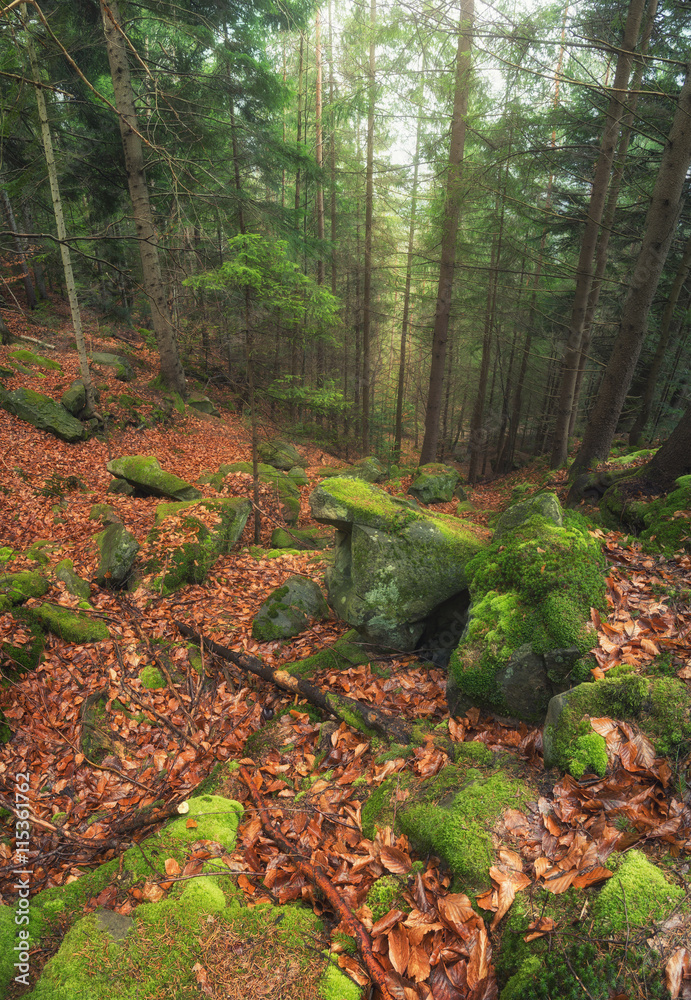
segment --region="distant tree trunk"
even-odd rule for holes
[[[593,334],[594,320],[606,269],[610,236],[613,230],[620,189],[622,183],[638,102],[646,61],[638,57],[631,82],[631,94],[627,112],[622,124],[622,131],[615,160],[616,167],[610,181],[597,249],[594,275],[587,306],[581,343],[579,363],[575,381],[568,436],[573,435],[578,414],[580,392]],[[639,48],[640,57],[647,53],[657,8],[657,0],[651,0],[647,11]]]
[[[122,139],[129,190],[140,253],[144,289],[151,307],[153,326],[160,358],[160,374],[168,386],[184,396],[186,392],[185,380],[170,316],[159,256],[158,243],[153,220],[145,171],[142,141],[138,128],[134,97],[124,33],[116,0],[100,0],[105,39]]]
[[[321,14],[317,9],[315,16],[315,124],[317,177],[316,182],[316,215],[318,248],[317,271],[317,284],[323,287],[325,272],[324,253],[325,223],[323,177],[324,158],[323,154],[322,97],[322,76]],[[316,354],[317,358],[316,385],[323,385],[325,369],[325,357],[324,340],[320,332],[317,332]]]
[[[679,214],[684,183],[691,160],[691,62],[687,67],[686,76],[669,136],[663,154],[645,224],[643,239],[623,310],[619,329],[581,445],[570,471],[572,478],[598,461],[607,458],[611,444],[640,353],[647,329],[647,318],[671,244]]]
[[[16,247],[18,265],[21,272],[28,305],[31,310],[35,309],[37,305],[37,300],[27,261],[26,248],[22,239],[19,235],[10,199],[6,190],[2,189],[0,194],[8,226],[13,235],[13,239]]]
[[[424,437],[420,457],[420,465],[435,461],[437,448],[447,341],[454,279],[457,234],[459,225],[461,185],[470,79],[470,63],[474,9],[474,0],[461,0],[456,61],[455,83],[448,168],[441,242],[441,255],[434,328]]]
[[[303,79],[303,60],[304,36],[301,31],[299,50],[298,77],[297,110],[297,119],[296,146],[298,157],[302,156],[300,148],[302,136],[302,101]],[[300,212],[301,180],[300,159],[296,168],[295,185],[295,199],[294,203],[295,211],[295,224],[297,228]]]
[[[329,141],[330,157],[330,178],[331,182],[330,193],[331,266],[331,290],[333,295],[337,295],[337,271],[336,248],[337,219],[336,202],[336,157],[334,95],[335,91],[334,81],[333,32],[331,0],[329,0],[328,11],[329,23],[328,27],[329,35],[329,90],[330,112],[330,137]]]
[[[375,37],[376,17],[376,0],[371,0],[370,11],[369,71],[368,80],[368,113],[366,169],[365,218],[364,287],[363,292],[362,359],[362,451],[367,454],[370,448],[370,386],[371,370],[372,252],[373,204],[373,175],[374,119],[376,91]]]
[[[394,460],[399,463],[402,447],[402,419],[406,366],[406,350],[409,331],[410,299],[412,276],[412,266],[416,221],[422,115],[422,102],[417,116],[416,135],[416,143],[413,164],[413,174],[410,216],[402,322],[401,329],[397,396],[394,437]],[[422,77],[424,81],[425,68],[423,60]]]
[[[556,421],[550,467],[555,468],[565,463],[568,453],[568,434],[576,381],[579,366],[584,325],[593,276],[593,265],[597,239],[606,199],[611,169],[618,140],[620,122],[623,114],[632,60],[639,33],[645,0],[630,0],[629,7],[610,100],[593,181],[590,200],[577,268],[577,278],[568,340],[563,362]]]
[[[32,260],[32,266],[35,282],[35,288],[39,299],[44,300],[48,300],[48,292],[46,286],[43,265],[37,260]],[[26,232],[33,233],[35,230],[31,206],[28,200],[22,201],[22,214]]]
[[[77,348],[80,370],[86,393],[86,412],[93,415],[95,409],[94,394],[74,277],[68,243],[51,134],[45,98],[40,82],[40,71],[29,29],[27,5],[22,3],[21,15],[26,37],[26,42],[35,90],[41,134],[48,176],[66,287]]]
[[[691,269],[691,238],[689,238],[671,288],[661,321],[657,347],[649,368],[639,412],[629,433],[629,445],[634,448],[639,445],[646,425],[650,417],[654,397],[660,371],[668,347],[672,322],[682,289]]]

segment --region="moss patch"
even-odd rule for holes
[[[684,890],[679,886],[668,882],[662,871],[650,862],[642,852],[633,850],[626,853],[617,865],[614,876],[606,882],[593,904],[593,912],[599,931],[602,935],[624,931],[628,928],[639,928],[665,919],[670,910],[684,897]]]
[[[49,604],[44,604],[31,609],[30,614],[36,618],[45,630],[69,642],[80,644],[105,640],[110,636],[107,625],[101,620],[92,618],[86,614],[72,611]]]
[[[61,371],[62,367],[59,363],[53,360],[24,349],[15,349],[9,352],[9,357],[13,360],[26,365],[34,365],[38,367]]]

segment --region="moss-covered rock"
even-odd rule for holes
[[[92,361],[96,364],[114,369],[115,376],[119,381],[128,382],[133,380],[135,376],[134,370],[129,360],[124,356],[103,352],[92,352],[90,356]]]
[[[35,353],[26,349],[13,349],[8,355],[12,360],[25,365],[35,366],[52,370],[61,371],[62,367],[58,362]]]
[[[50,604],[43,604],[31,609],[31,616],[38,620],[45,630],[69,642],[80,644],[105,640],[110,636],[107,625],[102,620],[91,618],[87,613],[77,612]]]
[[[287,471],[295,467],[305,467],[307,463],[300,455],[296,448],[291,444],[281,440],[274,440],[269,442],[261,443],[258,449],[260,459],[265,463],[277,469]]]
[[[350,477],[363,480],[368,483],[379,483],[384,481],[387,477],[387,471],[385,466],[374,456],[369,456],[358,460],[351,466],[339,472],[339,476]]]
[[[107,462],[107,469],[113,476],[123,479],[133,487],[137,495],[169,498],[173,500],[184,501],[199,499],[203,496],[198,489],[174,475],[164,471],[155,457],[135,456],[125,456]]]
[[[0,610],[4,607],[15,606],[23,603],[31,598],[39,598],[45,595],[50,588],[50,582],[38,572],[22,571],[21,572],[0,574]]]
[[[82,379],[76,379],[64,393],[61,398],[61,405],[70,413],[77,418],[86,406],[86,391],[84,383]]]
[[[552,493],[542,493],[531,498],[514,504],[507,509],[500,517],[496,525],[493,538],[493,542],[497,541],[504,535],[525,523],[533,517],[536,516],[558,527],[562,527],[563,521],[561,505],[556,495]]]
[[[641,512],[645,527],[640,536],[646,548],[657,551],[661,550],[669,555],[680,550],[691,551],[691,474],[677,479],[674,490],[666,496],[647,504]]]
[[[119,495],[133,496],[135,493],[135,488],[128,482],[124,479],[118,478],[114,478],[110,483],[108,487],[107,492],[112,494]]]
[[[534,794],[534,790],[518,777],[513,765],[474,766],[466,761],[445,766],[435,777],[423,781],[407,772],[386,780],[372,793],[362,808],[362,827],[364,835],[372,839],[377,828],[389,825],[407,835],[415,849],[424,853],[435,853],[447,863],[458,880],[459,891],[477,890],[489,885],[489,870],[494,858],[492,832],[498,819],[506,808],[522,808]]]
[[[427,618],[440,604],[466,588],[468,583],[466,568],[469,561],[484,545],[483,532],[473,524],[446,515],[433,515],[423,512],[414,501],[393,497],[377,487],[358,479],[338,477],[322,483],[311,495],[310,502],[314,519],[337,527],[335,560],[326,575],[330,604],[340,617],[355,627],[370,641],[391,648],[406,650],[413,649],[423,634]]]
[[[460,476],[455,468],[439,463],[429,463],[419,468],[408,490],[418,501],[424,504],[431,504],[449,502],[454,498],[454,492],[460,482]]]
[[[271,547],[276,548],[289,548],[297,550],[320,550],[330,547],[334,541],[334,534],[332,530],[306,529],[298,529],[294,528],[289,531],[278,527],[271,534]]]
[[[220,417],[220,412],[209,398],[203,394],[198,392],[192,392],[187,399],[187,404],[196,411],[201,412],[216,417]]]
[[[555,766],[578,777],[587,769],[599,774],[602,761],[602,747],[592,740],[593,732],[589,718],[608,717],[638,725],[652,741],[658,754],[683,759],[691,747],[691,697],[684,683],[673,677],[646,678],[634,673],[627,672],[591,683],[584,683],[553,698],[550,702],[543,733],[544,760],[547,767]]]
[[[186,584],[203,582],[220,555],[228,553],[241,536],[252,508],[249,500],[238,498],[217,498],[197,502],[162,504],[157,507],[157,522],[159,526],[169,518],[178,518],[182,529],[188,533],[192,539],[171,550],[159,528],[155,526],[148,538],[151,554],[144,570],[149,573],[155,573],[162,567],[166,568],[157,583],[163,593],[169,593]],[[209,513],[213,523],[209,527]]]
[[[119,588],[124,586],[130,579],[134,563],[140,547],[136,539],[125,527],[122,523],[117,522],[110,525],[103,531],[96,535],[96,542],[99,552],[99,563],[96,574],[96,580],[99,586]]]
[[[54,571],[56,576],[65,586],[69,593],[86,601],[90,598],[90,587],[89,583],[81,578],[75,573],[72,560],[68,559],[62,559],[55,567]]]
[[[309,483],[309,479],[303,467],[295,466],[287,472],[290,479],[299,487],[307,486]]]
[[[605,566],[599,542],[590,533],[582,516],[566,511],[562,527],[537,513],[491,542],[468,566],[472,601],[465,635],[451,657],[447,698],[452,712],[472,704],[535,721],[543,717],[551,696],[588,676],[588,669],[580,659],[594,644],[597,636],[590,622],[590,608],[605,609]]]
[[[615,869],[613,877],[606,882],[594,901],[592,913],[597,925],[599,935],[608,937],[621,931],[628,932],[664,920],[675,906],[684,896],[684,890],[679,886],[669,882],[662,871],[657,867],[640,851],[631,850],[620,859],[610,862]]]
[[[328,606],[318,585],[309,578],[296,575],[288,578],[282,586],[273,591],[259,609],[253,620],[252,636],[259,641],[272,641],[297,635],[305,629],[312,618],[325,618],[329,612]]]
[[[295,676],[307,678],[322,670],[346,670],[354,666],[370,663],[372,657],[358,641],[358,633],[354,630],[350,630],[332,645],[302,660],[294,661],[285,665],[283,669]]]
[[[10,392],[0,391],[0,405],[6,410],[20,419],[31,424],[38,429],[46,431],[69,443],[74,443],[85,438],[85,429],[82,423],[73,416],[59,403],[47,396],[23,387]]]

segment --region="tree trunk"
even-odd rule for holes
[[[682,289],[691,268],[691,237],[687,244],[672,285],[662,318],[657,347],[648,372],[640,410],[629,433],[629,445],[634,448],[639,445],[646,425],[650,417],[656,387],[662,363],[666,354],[669,341],[672,321]]]
[[[420,457],[420,465],[436,461],[444,370],[454,277],[456,242],[460,216],[460,195],[470,79],[471,46],[474,9],[474,0],[461,0],[451,133],[444,213],[441,241],[441,255],[436,307],[424,437]]]
[[[413,175],[410,216],[402,322],[401,330],[397,396],[394,438],[394,461],[399,463],[402,447],[402,417],[406,364],[406,350],[409,331],[410,299],[412,276],[412,266],[416,221],[422,115],[422,84],[420,90],[420,107],[418,111],[416,130],[416,143],[413,164]],[[421,76],[424,82],[425,68],[423,59]]]
[[[294,203],[295,211],[295,224],[297,228],[300,213],[301,181],[301,177],[300,162],[299,158],[302,154],[300,149],[302,137],[301,131],[302,127],[302,110],[303,62],[304,36],[301,31],[300,35],[298,77],[297,110],[297,121],[296,144],[298,159],[298,165],[296,170],[295,183],[295,199]]]
[[[0,193],[8,226],[13,235],[13,239],[15,244],[18,264],[21,272],[28,305],[31,310],[35,309],[37,305],[37,300],[27,261],[26,248],[22,239],[19,235],[10,199],[6,190],[2,189]]]
[[[21,14],[35,90],[42,141],[48,174],[53,207],[66,287],[77,348],[81,376],[84,384],[86,396],[86,410],[89,415],[94,413],[94,394],[81,320],[81,316],[69,250],[56,165],[46,104],[43,90],[40,84],[40,70],[29,30],[27,5],[23,4],[21,8]]]
[[[623,178],[633,127],[645,65],[644,59],[638,57],[631,84],[631,96],[626,116],[622,124],[622,131],[616,157],[616,168],[610,181],[595,262],[595,273],[589,295],[584,324],[578,368],[575,381],[568,436],[573,435],[577,418],[581,388],[593,334],[593,324],[607,264],[609,240],[613,229],[620,189]],[[657,9],[657,0],[651,0],[646,16],[640,44],[640,56],[646,55]]]
[[[140,253],[144,289],[151,308],[153,326],[160,358],[160,373],[166,384],[184,396],[186,392],[186,386],[168,306],[158,251],[158,242],[154,226],[145,171],[142,141],[138,128],[133,89],[128,61],[126,41],[116,0],[100,0],[105,39],[122,139],[129,190]]]
[[[606,199],[611,169],[617,143],[634,50],[636,46],[645,0],[631,0],[618,57],[613,87],[602,137],[599,157],[596,165],[590,200],[577,268],[577,278],[568,340],[563,362],[551,461],[551,468],[557,468],[566,461],[568,453],[568,433],[581,351],[584,324],[593,277],[592,271],[597,239]]]
[[[691,159],[691,64],[689,64],[672,126],[663,154],[646,220],[643,239],[622,314],[619,331],[587,426],[583,441],[570,470],[571,478],[608,456],[611,444],[640,353],[647,329],[647,318],[671,244],[680,209],[683,187]]]
[[[370,446],[370,393],[371,361],[371,305],[373,197],[373,172],[374,120],[376,88],[375,39],[376,13],[376,0],[371,0],[370,11],[369,73],[368,82],[368,118],[366,164],[365,223],[364,281],[363,302],[362,353],[362,448],[364,455],[368,454]]]
[[[41,262],[35,259],[32,263],[32,269],[34,274],[35,284],[35,288],[39,299],[44,301],[48,299],[48,292],[46,286],[43,266]],[[25,231],[28,233],[35,233],[35,228],[31,206],[28,200],[22,200],[22,215],[24,222]]]

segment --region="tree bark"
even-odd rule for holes
[[[18,264],[21,272],[28,305],[31,310],[35,309],[37,305],[37,300],[27,261],[26,248],[22,239],[19,235],[10,199],[6,190],[2,189],[0,193],[8,226],[13,235],[14,242],[16,247]]]
[[[650,417],[659,374],[668,346],[672,322],[682,289],[691,269],[691,238],[689,238],[672,285],[662,318],[657,347],[649,369],[639,412],[636,417],[629,433],[629,445],[634,448],[639,445],[646,425]]]
[[[646,333],[648,315],[671,244],[679,214],[684,183],[691,160],[691,64],[689,64],[671,129],[663,154],[646,220],[643,239],[622,314],[619,330],[586,430],[583,441],[570,470],[571,478],[607,457],[628,390],[630,386]]]
[[[129,190],[140,253],[144,289],[151,308],[153,326],[160,358],[160,372],[165,383],[182,395],[186,395],[186,386],[168,306],[159,257],[158,242],[153,221],[145,170],[142,139],[138,129],[133,89],[124,34],[121,25],[121,18],[116,0],[100,0],[105,39],[122,139]]]
[[[661,489],[668,490],[679,477],[691,474],[691,404],[667,440],[639,473],[654,481]]]
[[[420,457],[420,465],[436,461],[444,370],[455,268],[456,242],[460,216],[461,184],[469,90],[474,0],[461,0],[461,10],[458,33],[454,98],[451,127],[451,136],[443,224],[442,228],[440,270],[438,285],[424,437]]]
[[[638,38],[645,0],[631,0],[618,57],[614,81],[593,182],[587,218],[577,268],[577,278],[569,333],[563,363],[550,467],[557,468],[566,461],[568,453],[568,434],[576,381],[579,366],[584,325],[593,276],[592,271],[597,239],[606,199],[611,169],[617,144],[634,51]]]
[[[375,35],[376,19],[376,0],[371,0],[370,11],[369,73],[368,78],[368,117],[366,163],[365,224],[364,278],[362,340],[362,450],[365,455],[370,451],[370,388],[371,366],[371,314],[373,195],[373,172],[374,120],[376,89]]]
[[[86,397],[86,410],[89,415],[93,414],[95,409],[94,393],[81,321],[81,316],[68,243],[51,134],[45,98],[40,82],[40,71],[37,58],[29,31],[27,5],[23,4],[21,8],[21,16],[26,35],[27,48],[35,90],[41,134],[48,176],[66,287],[77,348],[81,376],[84,384]]]

